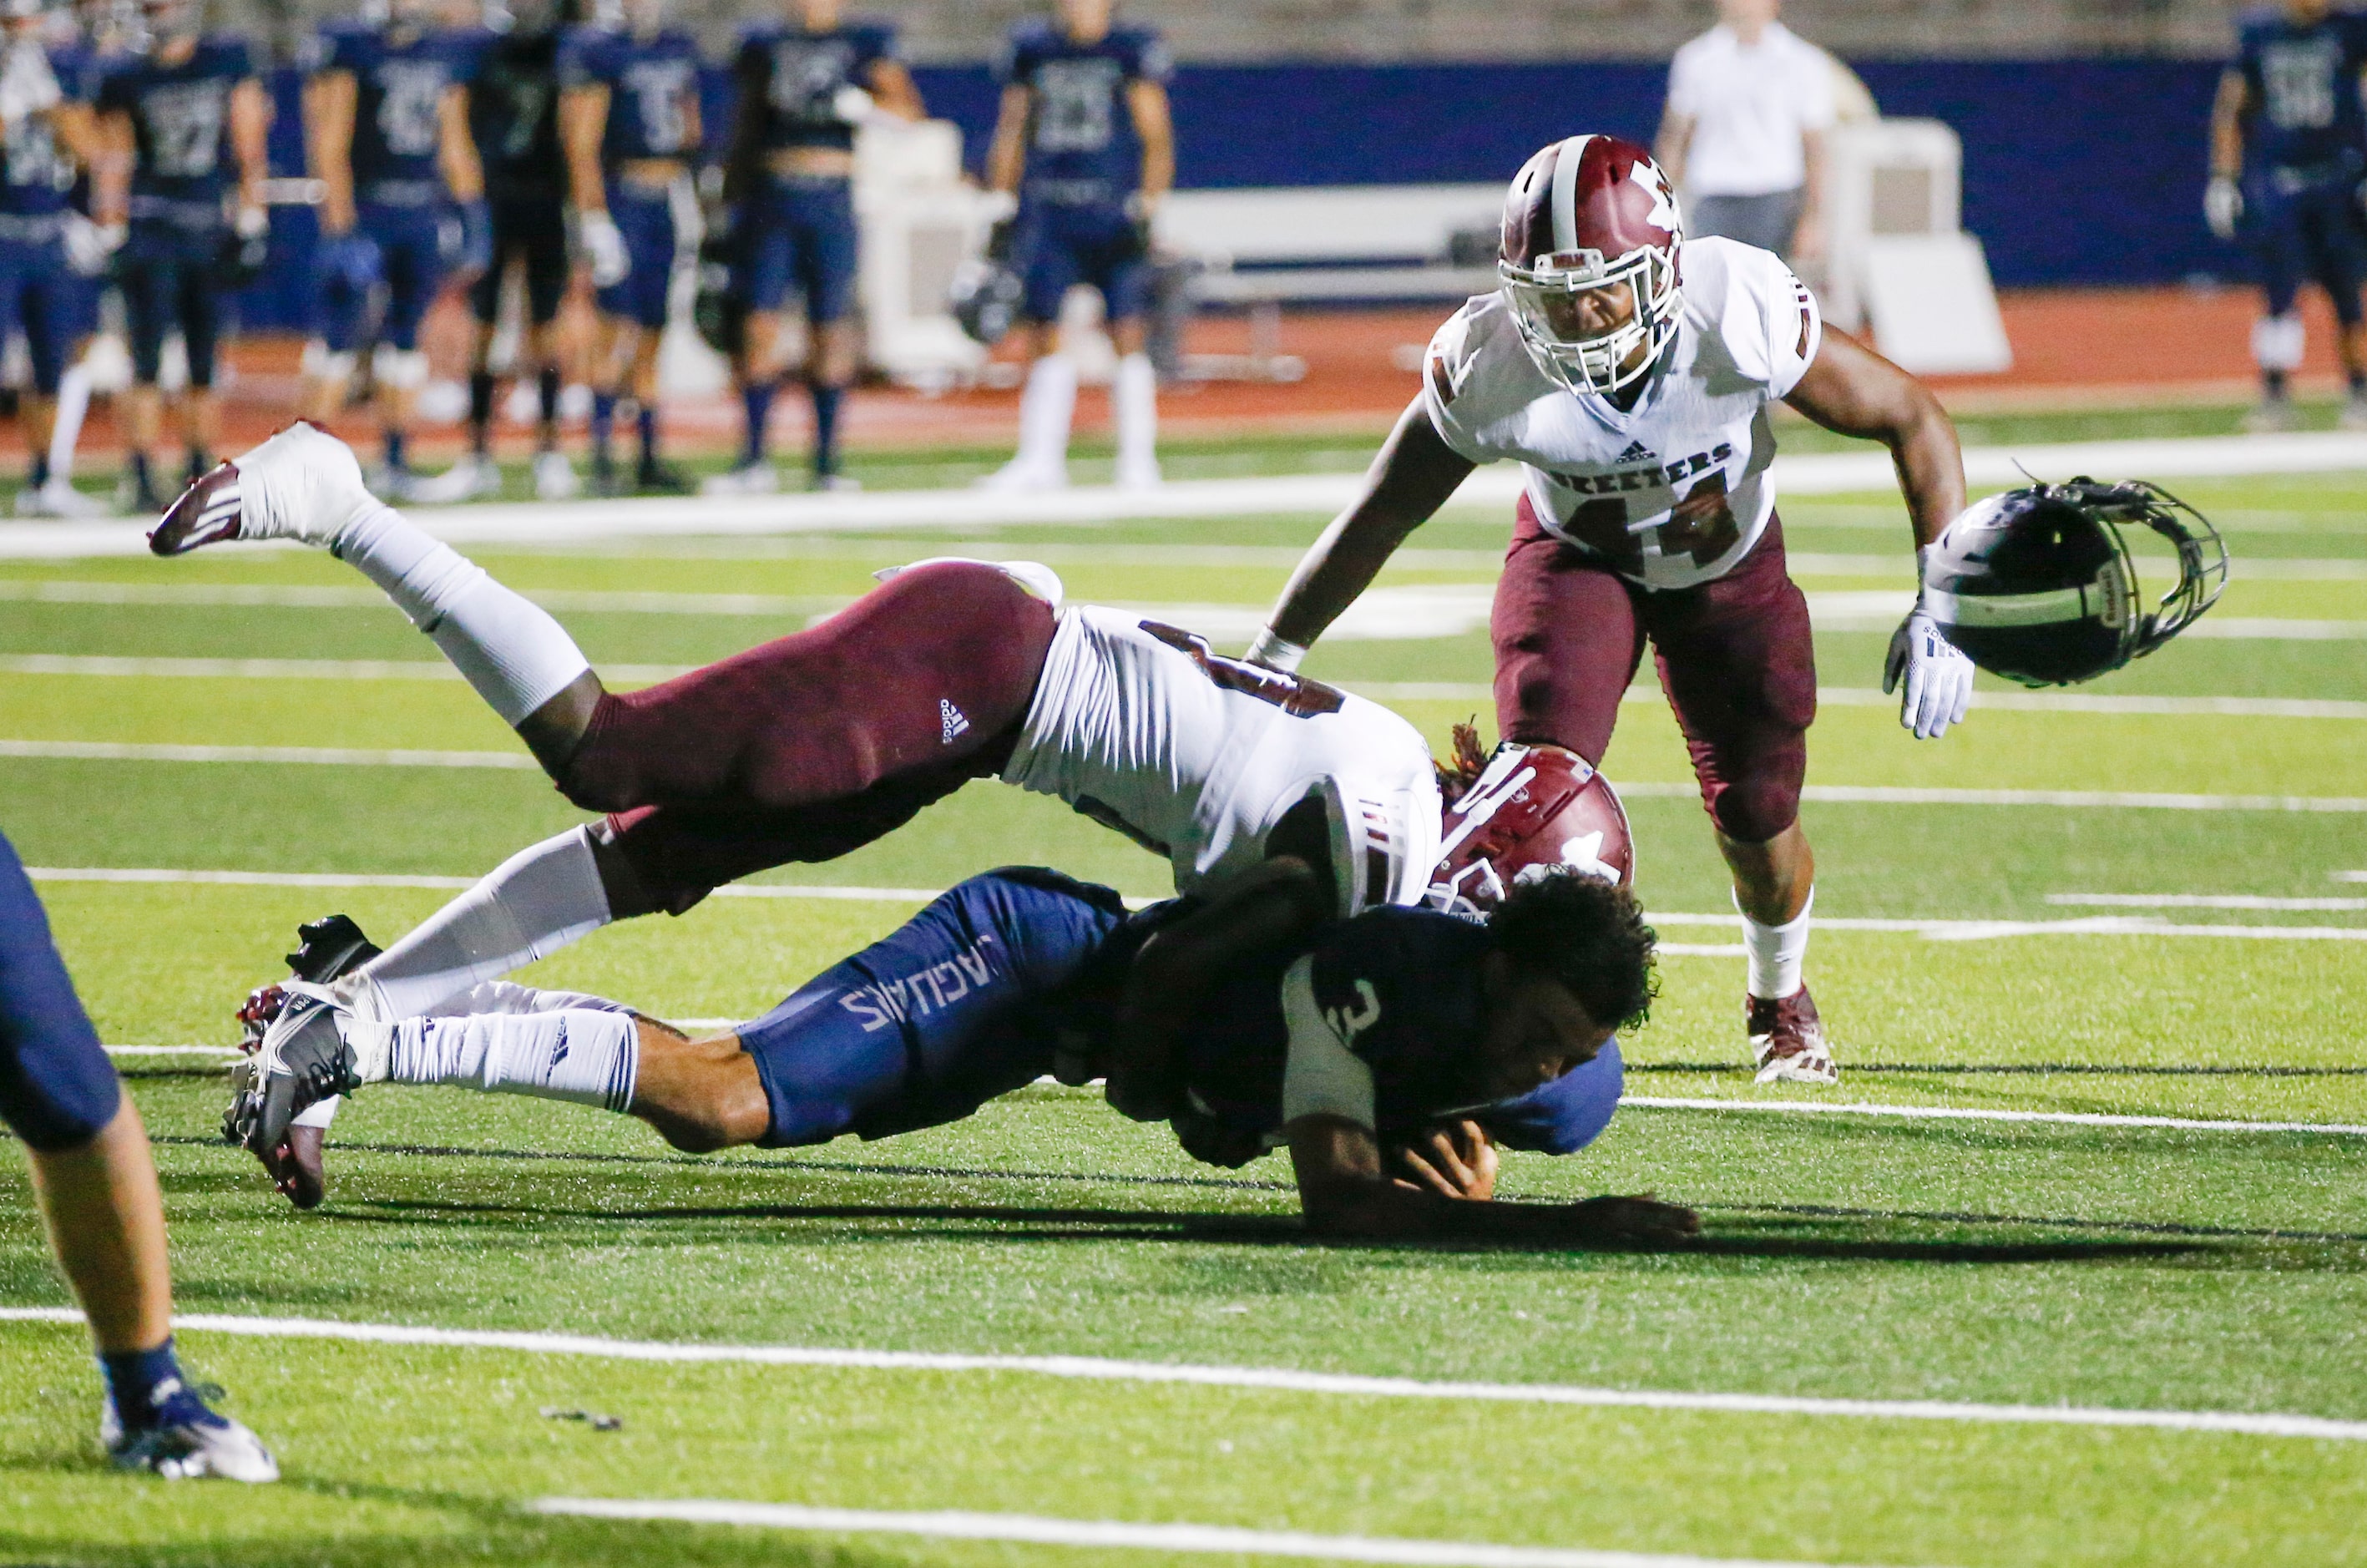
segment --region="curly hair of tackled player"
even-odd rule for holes
[[[1595,1023],[1615,1030],[1625,1030],[1644,1022],[1659,992],[1656,932],[1647,922],[1640,904],[1628,891],[1584,871],[1535,868],[1517,880],[1486,922],[1491,945],[1521,971],[1550,976],[1569,990]]]

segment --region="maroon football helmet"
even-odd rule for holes
[[[1678,253],[1684,233],[1673,188],[1645,147],[1607,135],[1579,135],[1536,153],[1512,184],[1504,210],[1499,269],[1503,291],[1531,357],[1545,374],[1575,392],[1603,393],[1617,391],[1648,373],[1675,333],[1682,308]],[[1615,326],[1591,326],[1579,307],[1579,297],[1600,290],[1628,298],[1612,301]]]
[[[1498,904],[1511,886],[1526,877],[1566,869],[1594,875],[1625,888],[1634,879],[1634,849],[1626,814],[1608,780],[1576,754],[1559,746],[1501,744],[1478,775],[1444,810],[1441,857],[1424,903],[1430,907],[1465,915],[1483,915]]]

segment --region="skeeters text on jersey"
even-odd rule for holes
[[[1427,353],[1422,398],[1430,417],[1446,445],[1473,462],[1515,460],[1526,465],[1528,496],[1545,527],[1632,580],[1654,589],[1690,587],[1722,576],[1742,560],[1764,532],[1777,500],[1769,470],[1776,451],[1768,406],[1791,393],[1817,355],[1823,327],[1815,299],[1777,256],[1722,238],[1704,238],[1679,247],[1684,307],[1664,362],[1632,410],[1569,391],[1538,370],[1501,292],[1473,299],[1437,332]]]

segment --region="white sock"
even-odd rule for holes
[[[638,1022],[629,1013],[567,1008],[560,1011],[412,1018],[396,1025],[391,1047],[390,1081],[423,1085],[454,1085],[489,1093],[513,1093],[599,1107],[620,1114],[630,1110],[639,1062]]]
[[[1074,363],[1064,355],[1053,354],[1036,360],[1029,373],[1021,406],[1021,430],[1017,461],[1025,466],[1048,470],[1065,467],[1078,388],[1078,374]]]
[[[53,478],[62,483],[70,481],[74,470],[75,452],[91,398],[91,374],[85,364],[77,363],[65,370],[60,383],[56,419],[49,452],[49,466]]]
[[[1798,916],[1781,926],[1763,925],[1743,915],[1744,940],[1748,954],[1748,993],[1753,997],[1778,1001],[1801,990],[1803,964],[1809,937],[1814,894],[1812,887]]]
[[[566,947],[609,923],[611,916],[585,828],[576,828],[523,850],[365,966],[362,971],[378,984],[391,1017],[406,1019],[424,1014],[493,979]]]
[[[1122,478],[1131,470],[1148,469],[1156,465],[1157,432],[1157,374],[1149,355],[1139,352],[1121,358],[1116,369],[1114,393],[1118,454],[1118,471]]]
[[[2294,312],[2280,316],[2265,316],[2255,321],[2251,342],[2256,363],[2263,371],[2290,372],[2300,369],[2306,355],[2306,333],[2304,318]]]
[[[342,530],[333,551],[375,582],[421,631],[428,635],[484,700],[513,728],[590,669],[587,660],[555,619],[387,506],[369,506]]]

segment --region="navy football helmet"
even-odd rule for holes
[[[1952,642],[1983,670],[2033,687],[2088,681],[2150,653],[2191,623],[2215,602],[2225,583],[2229,564],[2223,539],[2195,509],[2145,481],[2109,484],[2082,477],[2063,484],[2039,484],[1986,498],[1953,521],[1924,560],[1921,604]],[[2176,548],[2179,580],[2151,610],[2144,608],[2135,561],[2121,528],[2133,524],[2150,528]]]

